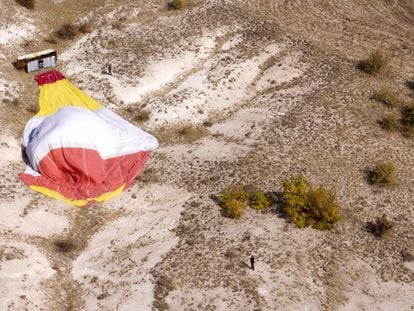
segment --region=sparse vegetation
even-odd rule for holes
[[[159,177],[156,170],[153,168],[148,168],[144,170],[144,171],[139,177],[138,179],[145,184],[155,183],[159,181]]]
[[[57,44],[57,37],[56,33],[52,33],[48,35],[49,36],[45,38],[44,41],[51,44]]]
[[[78,32],[78,28],[72,23],[69,22],[62,25],[56,32],[56,36],[61,39],[74,39],[76,36]]]
[[[31,10],[35,9],[35,0],[15,0],[15,2],[28,9],[32,9]]]
[[[76,249],[76,246],[72,241],[63,239],[60,239],[53,242],[54,245],[56,250],[57,251],[61,253],[68,253]]]
[[[118,20],[112,23],[112,27],[117,30],[120,30],[124,28],[125,26],[125,25],[123,21],[124,20]]]
[[[92,32],[92,26],[89,22],[85,22],[81,24],[80,24],[78,28],[78,30],[79,32],[84,34]]]
[[[399,106],[400,102],[400,101],[398,97],[394,92],[387,88],[384,87],[379,90],[373,93],[372,98],[372,99],[377,101],[388,107],[395,107]]]
[[[368,179],[369,183],[373,184],[377,184],[377,185],[390,187],[395,185],[397,183],[396,174],[396,168],[393,162],[384,162],[380,161],[382,162],[378,162],[374,168],[368,171]]]
[[[371,53],[368,58],[359,62],[358,67],[361,70],[369,74],[376,74],[380,72],[385,67],[388,62],[388,58],[387,57],[382,50],[376,50],[372,52]]]
[[[171,126],[167,126],[157,130],[155,136],[162,142],[166,144],[172,144],[177,143],[190,144],[208,135],[208,130],[203,127],[199,126],[195,126],[191,124],[183,123]]]
[[[291,220],[297,227],[302,228],[307,226],[311,226],[317,229],[322,230],[330,229],[340,218],[340,207],[335,195],[331,190],[327,190],[322,186],[315,187],[311,184],[302,176],[298,176],[284,180],[282,184],[284,204],[283,208],[284,212],[290,216]]]
[[[365,225],[365,229],[370,232],[375,236],[380,238],[382,237],[388,232],[392,229],[393,225],[388,219],[385,213],[381,217],[377,217],[374,222],[369,222]]]

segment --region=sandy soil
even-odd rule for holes
[[[414,310],[414,169],[413,140],[398,133],[382,131],[377,122],[383,115],[394,112],[369,99],[373,92],[384,84],[396,91],[404,104],[414,101],[414,94],[406,82],[414,80],[413,3],[407,0],[281,1],[193,0],[185,10],[167,11],[165,1],[122,0],[118,1],[38,0],[35,11],[26,10],[11,0],[0,2],[0,233],[0,310]],[[29,191],[18,179],[17,174],[24,169],[20,148],[21,136],[25,123],[35,113],[38,93],[32,75],[14,69],[11,63],[17,56],[46,48],[56,48],[59,54],[58,69],[80,88],[132,122],[158,136],[162,144],[148,165],[148,169],[131,189],[109,202],[85,208],[69,206]],[[213,199],[223,187],[236,183],[254,184],[271,193],[279,192],[282,179],[301,173],[314,183],[322,183],[336,191],[342,208],[342,219],[331,231],[321,232],[310,228],[298,229],[278,214],[278,204],[264,212],[249,210],[241,221],[227,218]],[[392,160],[398,168],[398,185],[392,189],[375,188],[366,182],[364,171],[378,160]],[[358,62],[376,48],[382,48],[390,58],[389,66],[378,76],[370,76],[355,69]],[[74,40],[59,40],[55,45],[45,41],[52,31],[67,20],[76,23],[91,22],[92,32],[78,35]],[[364,224],[384,213],[395,223],[392,232],[380,240],[362,229]],[[204,129],[193,137],[176,138],[183,124]],[[135,116],[143,108],[151,113],[149,121],[143,122]],[[256,259],[256,271],[249,269],[248,260],[252,254]],[[105,65],[112,62],[113,76],[105,74]]]

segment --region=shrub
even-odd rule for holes
[[[302,176],[296,176],[282,182],[284,204],[283,209],[285,213],[289,215],[292,221],[297,227],[302,228],[307,226],[311,226],[317,229],[322,230],[330,229],[340,218],[340,207],[335,195],[332,191],[326,189],[322,186],[315,188]]]
[[[58,239],[53,242],[54,245],[56,250],[57,251],[61,253],[67,253],[71,252],[76,249],[77,246],[76,245],[73,241],[69,240],[62,239]]]
[[[259,210],[265,209],[271,206],[271,201],[268,195],[266,195],[263,191],[259,190],[255,190],[250,197],[250,201],[249,206],[254,209]]]
[[[140,109],[133,119],[139,122],[145,122],[149,120],[150,118],[151,112],[147,110],[142,109]]]
[[[220,206],[226,211],[227,215],[231,218],[238,218],[243,217],[246,204],[248,200],[248,195],[247,193],[242,185],[235,185],[237,186],[228,187],[223,189],[219,197]]]
[[[360,61],[358,65],[359,69],[369,74],[375,74],[381,71],[386,65],[388,61],[388,59],[385,55],[381,50],[376,50],[372,52],[371,53],[367,59],[365,60]]]
[[[221,193],[219,197],[219,201],[222,206],[225,206],[227,202],[231,201],[232,200],[236,200],[241,202],[245,204],[248,200],[248,194],[245,190],[245,188],[241,185],[234,185],[236,186],[228,187],[224,188]]]
[[[404,108],[402,111],[402,118],[401,120],[402,124],[408,128],[414,128],[414,104]]]
[[[382,129],[389,132],[395,130],[399,128],[399,124],[397,119],[392,115],[387,115],[382,119],[378,121],[378,123]]]
[[[16,2],[17,3],[24,7],[28,9],[35,9],[35,0],[15,0]]]
[[[228,201],[224,207],[227,214],[230,218],[236,219],[241,218],[244,214],[245,210],[245,206],[244,203],[239,201],[235,199]]]
[[[396,183],[396,169],[395,165],[391,162],[378,162],[374,168],[368,172],[368,180],[371,184],[375,184],[383,186],[394,186]]]
[[[383,104],[388,107],[395,107],[399,105],[399,99],[397,95],[389,89],[387,88],[381,88],[381,89],[373,93],[372,97],[371,98]]]
[[[387,218],[386,214],[383,214],[382,217],[377,217],[374,222],[368,222],[365,227],[367,231],[371,232],[374,236],[378,237],[382,237],[388,232],[392,229],[393,225]]]
[[[76,26],[72,23],[65,23],[56,31],[56,35],[61,39],[74,39],[77,34],[78,30]]]
[[[185,0],[172,0],[169,4],[169,8],[177,10],[181,9],[187,6],[187,1]]]

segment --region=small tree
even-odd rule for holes
[[[315,187],[311,184],[302,176],[296,176],[282,182],[284,204],[283,208],[284,212],[288,214],[295,225],[300,228],[311,226],[316,229],[323,230],[330,229],[340,218],[340,207],[335,195],[331,190],[327,190],[323,186]]]

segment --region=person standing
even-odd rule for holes
[[[255,263],[255,259],[253,255],[250,257],[250,266],[253,271],[255,270],[255,266],[254,265]]]
[[[108,65],[108,74],[111,75],[112,75],[112,65],[110,62]]]

